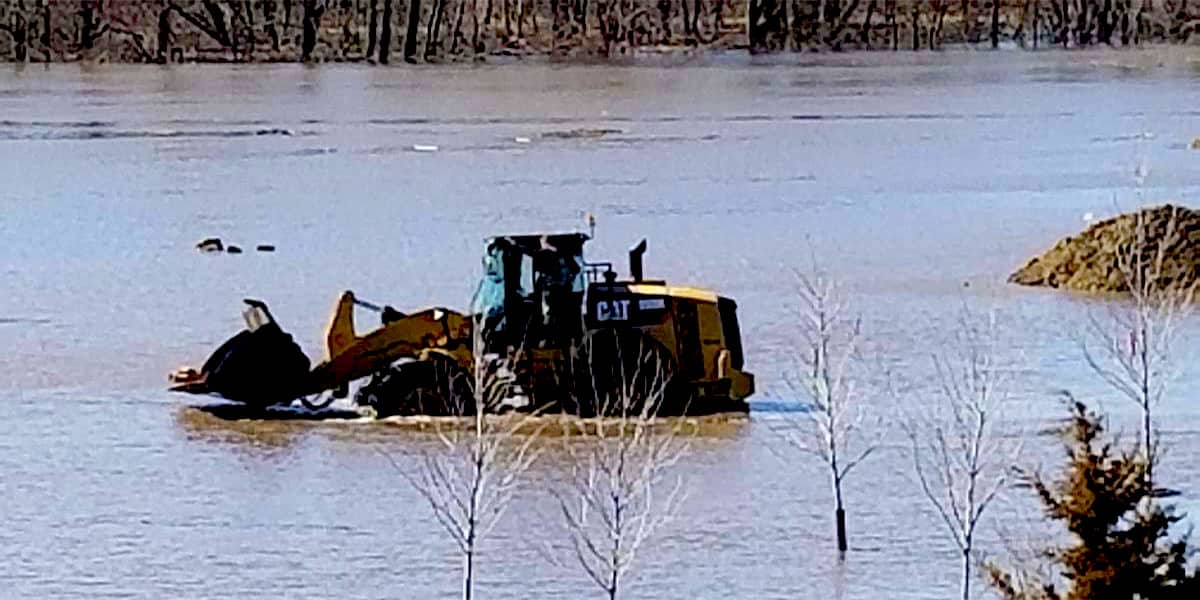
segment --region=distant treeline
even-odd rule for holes
[[[693,48],[742,48],[755,52],[859,49],[920,50],[959,44],[1077,47],[1095,45],[1130,46],[1150,42],[1189,42],[1200,25],[1200,7],[1188,7],[1188,0],[675,0],[0,0],[0,60],[38,62],[89,60],[122,62],[321,61],[430,62],[475,59],[492,55],[614,55]]]

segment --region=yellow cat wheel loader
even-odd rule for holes
[[[747,410],[746,400],[754,391],[754,376],[745,371],[736,302],[708,290],[643,278],[644,241],[630,251],[629,276],[621,280],[610,263],[585,263],[583,249],[590,236],[580,233],[557,234],[500,236],[488,240],[483,261],[484,272],[469,314],[438,307],[407,314],[361,300],[348,290],[339,296],[327,330],[325,356],[316,366],[278,325],[264,302],[247,299],[246,328],[218,348],[200,369],[182,368],[171,375],[171,391],[216,395],[254,407],[284,406],[298,400],[315,409],[347,394],[351,382],[361,381],[353,402],[380,415],[466,415],[481,406],[490,411],[550,411],[592,416],[614,412],[614,397],[638,396],[638,402],[654,402],[657,415],[706,414]],[[506,379],[506,397],[485,403],[476,402],[483,374]],[[353,323],[356,306],[380,313],[380,326],[360,334]]]

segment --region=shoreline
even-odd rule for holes
[[[814,12],[814,5],[773,0],[714,0],[676,3],[633,0],[614,5],[605,1],[568,4],[530,0],[361,0],[251,3],[228,0],[186,0],[164,3],[153,0],[128,0],[120,3],[82,2],[75,11],[68,4],[0,0],[0,62],[19,63],[223,64],[304,63],[454,64],[545,57],[557,62],[619,61],[659,55],[691,55],[716,51],[768,56],[833,52],[936,53],[960,46],[975,49],[1069,50],[1079,48],[1143,49],[1165,46],[1200,47],[1200,12],[1189,10],[1111,8],[1077,14],[1030,10],[1027,1],[1001,0],[988,12],[970,3],[857,3],[836,16]]]
[[[1035,50],[1014,45],[993,49],[982,44],[948,44],[934,51],[855,49],[835,51],[787,51],[759,54],[750,52],[744,47],[649,46],[634,48],[629,52],[618,56],[595,54],[558,55],[546,52],[515,54],[498,53],[466,60],[407,63],[399,60],[385,63],[367,59],[339,57],[326,60],[303,61],[282,59],[249,60],[205,59],[166,63],[88,59],[18,62],[0,59],[0,64],[21,71],[29,68],[73,65],[88,68],[104,66],[128,66],[161,68],[184,67],[245,67],[294,65],[310,69],[333,65],[388,69],[407,69],[501,67],[521,65],[560,67],[572,66],[672,68],[682,66],[713,65],[844,66],[858,66],[862,64],[894,64],[898,67],[942,62],[939,58],[950,60],[966,56],[991,56],[999,58],[1017,56],[1075,56],[1094,59],[1078,65],[1127,69],[1156,68],[1173,65],[1200,66],[1200,45],[1156,42],[1127,48],[1102,46],[1091,46],[1079,48],[1043,47]],[[1095,62],[1100,58],[1128,57],[1136,59],[1157,58],[1154,64],[1127,64],[1116,61]],[[892,55],[896,60],[882,59]]]

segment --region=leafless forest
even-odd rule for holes
[[[373,61],[378,63],[460,61],[500,55],[609,56],[699,48],[744,49],[755,52],[868,49],[897,51],[934,50],[954,44],[1025,47],[1133,46],[1144,43],[1189,42],[1200,25],[1200,9],[1185,0],[700,0],[0,0],[0,58],[16,62],[104,61],[135,62]]]

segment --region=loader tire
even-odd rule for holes
[[[676,402],[674,396],[678,389],[675,362],[669,352],[653,338],[637,330],[627,329],[605,329],[589,333],[574,367],[576,378],[572,404],[564,408],[583,417],[603,416],[668,415]]]
[[[469,373],[449,360],[435,359],[397,364],[377,374],[356,393],[355,402],[361,406],[371,407],[379,418],[395,416],[468,416],[473,414],[475,406]]]

